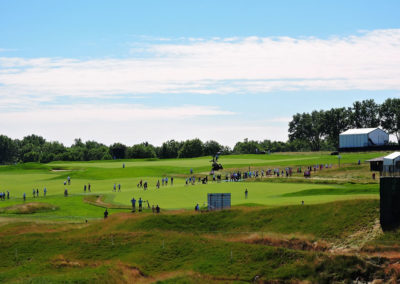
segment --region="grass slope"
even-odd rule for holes
[[[144,218],[139,221],[132,219],[123,224],[123,227],[145,230],[161,230],[196,233],[196,232],[205,233],[222,233],[227,234],[231,233],[252,232],[273,232],[287,234],[311,235],[318,238],[343,238],[359,230],[364,226],[371,226],[379,216],[379,200],[350,200],[352,201],[335,202],[326,204],[285,206],[280,207],[252,210],[244,210],[240,209],[216,212],[211,214],[196,214],[162,215],[155,218],[152,216]]]
[[[287,233],[305,233],[317,236],[345,236],[351,226],[350,222],[342,225],[344,216],[349,215],[352,221],[361,225],[368,225],[372,218],[376,217],[376,201],[371,200],[330,203],[324,205],[296,206],[281,208],[246,210],[242,209],[193,215],[184,214],[160,215],[145,214],[115,215],[108,220],[93,223],[65,231],[47,231],[45,225],[28,234],[25,228],[26,224],[14,224],[4,225],[0,234],[0,279],[2,283],[17,282],[41,283],[45,282],[66,283],[78,282],[83,283],[93,282],[106,283],[152,282],[163,279],[172,284],[176,279],[183,282],[196,283],[200,279],[206,279],[210,283],[219,281],[228,282],[240,281],[249,282],[257,276],[266,281],[307,280],[316,283],[330,283],[336,281],[355,279],[370,281],[374,278],[386,278],[384,269],[355,256],[333,255],[310,251],[301,251],[226,240],[222,238],[211,238],[191,230],[203,225],[206,229],[213,230],[214,226],[226,230],[269,230]],[[321,212],[323,217],[319,224],[314,225],[316,212]]]

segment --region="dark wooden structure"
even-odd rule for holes
[[[400,225],[400,177],[380,177],[380,220],[381,226],[383,231],[392,230],[398,228]]]
[[[383,161],[384,157],[380,157],[378,158],[372,159],[365,161],[370,163],[370,170],[373,171],[377,171],[381,173],[383,170]]]

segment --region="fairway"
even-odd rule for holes
[[[224,175],[234,170],[255,170],[290,167],[294,169],[316,164],[332,164],[333,169],[321,170],[321,174],[337,173],[339,169],[336,163],[338,158],[327,153],[289,153],[287,154],[257,155],[238,155],[224,156],[219,160],[226,168],[220,172],[223,177],[221,182],[213,182],[210,175],[208,184],[202,184],[196,181],[195,185],[185,185],[185,179],[190,176],[190,169],[193,169],[196,178],[208,175],[210,168],[210,157],[186,159],[148,160],[98,161],[90,162],[54,162],[47,164],[28,163],[20,165],[0,167],[0,191],[10,191],[11,199],[0,203],[0,208],[23,203],[22,196],[26,194],[28,202],[47,202],[60,208],[54,212],[34,213],[37,218],[64,218],[73,220],[83,218],[100,218],[104,209],[84,202],[84,198],[91,195],[102,196],[103,202],[126,208],[111,211],[111,213],[128,210],[132,198],[144,200],[146,206],[158,205],[163,209],[186,209],[193,210],[196,204],[206,207],[207,193],[231,193],[233,205],[253,206],[257,205],[266,206],[297,205],[303,201],[307,204],[313,204],[358,198],[378,198],[377,184],[368,185],[334,184],[321,184],[317,181],[305,181],[301,174],[295,174],[300,182],[287,182],[292,178],[260,178],[237,182],[225,182]],[[354,165],[359,161],[383,155],[383,153],[342,154],[342,164]],[[156,182],[166,176],[174,178],[174,183],[156,189]],[[140,180],[149,182],[148,190],[136,187]],[[121,192],[113,192],[113,184],[121,184]],[[40,189],[39,198],[33,198],[32,189]],[[83,187],[91,183],[91,192],[84,192]],[[71,177],[71,185],[63,186],[68,176]],[[68,189],[69,197],[63,197],[64,189]],[[43,187],[47,187],[47,196],[43,197]],[[246,187],[249,193],[246,200],[244,193]]]
[[[38,282],[90,282],[131,283],[134,278],[146,283],[157,283],[157,279],[171,279],[172,283],[213,283],[218,275],[226,275],[232,282],[239,276],[248,282],[257,274],[266,278],[286,279],[295,275],[300,279],[319,279],[318,264],[336,262],[332,276],[341,273],[340,280],[354,271],[362,271],[357,267],[369,264],[361,259],[353,264],[352,256],[343,257],[319,251],[343,246],[343,241],[353,245],[368,242],[366,231],[374,232],[378,215],[379,185],[377,180],[372,180],[367,159],[383,156],[383,152],[343,154],[340,168],[336,157],[326,153],[295,153],[264,155],[232,155],[219,158],[225,169],[215,173],[222,176],[222,181],[214,181],[210,169],[210,158],[151,160],[117,160],[111,161],[31,163],[0,167],[0,191],[10,191],[10,199],[0,201],[0,249],[5,252],[5,259],[0,261],[0,279],[8,283],[31,278]],[[277,168],[281,171],[290,166],[294,171],[292,177],[276,176],[249,178],[237,182],[225,181],[225,175],[237,171],[259,171]],[[232,210],[200,213],[193,211],[197,203],[201,209],[207,208],[207,193],[231,193]],[[131,213],[131,200],[132,198],[145,200],[143,213]],[[311,178],[303,178],[304,168],[323,163],[324,169],[311,172]],[[161,206],[161,214],[152,214],[147,205]],[[167,176],[169,183],[157,189],[156,182]],[[148,183],[147,191],[137,186],[141,180]],[[186,184],[186,178],[196,176],[195,184]],[[29,275],[28,262],[39,273]],[[106,207],[111,216],[106,220],[101,220]],[[208,184],[203,184],[197,180],[208,175]],[[39,189],[39,197],[33,197],[32,189]],[[379,246],[379,234],[371,233]],[[90,182],[91,192],[83,190]],[[200,274],[193,279],[190,270]],[[179,276],[162,275],[171,271]],[[47,187],[47,196],[43,196],[43,187]],[[370,274],[379,273],[380,269],[375,268]],[[70,176],[71,184],[63,185]],[[64,189],[68,189],[68,197],[64,196]],[[204,281],[204,275],[211,278]],[[249,194],[245,199],[246,188]],[[296,173],[301,166],[302,172]],[[117,190],[112,191],[115,183]],[[22,197],[25,192],[26,202]]]

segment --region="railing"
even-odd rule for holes
[[[381,177],[400,177],[400,171],[398,170],[394,171],[382,171],[380,174]]]

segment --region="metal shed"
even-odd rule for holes
[[[383,171],[385,175],[396,175],[396,176],[400,174],[400,152],[395,152],[383,158]]]
[[[389,134],[383,130],[379,128],[361,128],[359,129],[350,129],[344,132],[339,135],[339,148],[357,148],[386,145],[389,140]]]

